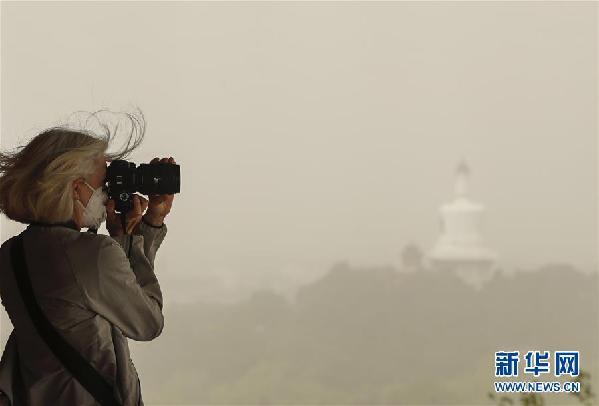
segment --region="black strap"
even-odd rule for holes
[[[23,238],[22,234],[14,238],[11,250],[12,265],[16,281],[27,310],[39,334],[58,359],[63,363],[65,367],[94,398],[103,406],[121,406],[115,398],[111,385],[57,332],[45,316],[35,298],[28,273],[23,246]]]

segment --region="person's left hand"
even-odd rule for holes
[[[148,196],[149,198],[147,210],[143,217],[146,221],[155,226],[162,226],[164,219],[170,212],[174,198],[174,194],[164,194],[160,195],[152,194]],[[160,159],[156,157],[150,161],[150,164],[165,163],[170,163],[174,164],[176,163],[173,157],[165,158]]]
[[[136,225],[141,221],[143,213],[148,205],[148,201],[144,197],[137,194],[133,194],[132,199],[132,207],[130,211],[125,214],[118,214],[115,211],[115,202],[113,199],[109,199],[106,203],[106,211],[107,215],[106,220],[106,227],[110,236],[117,237],[126,234],[131,234]],[[125,216],[125,230],[123,230],[122,219],[123,215]]]

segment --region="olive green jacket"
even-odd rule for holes
[[[29,225],[23,235],[24,249],[33,291],[43,312],[54,327],[114,388],[115,396],[124,406],[143,405],[138,375],[130,356],[127,338],[139,341],[149,341],[160,335],[164,325],[161,289],[154,272],[154,257],[167,232],[166,224],[158,228],[141,222],[135,227],[131,248],[128,236],[113,238],[106,235],[83,232],[65,225]],[[11,266],[10,249],[14,237],[4,242],[0,248],[0,297],[14,328],[9,338],[0,362],[0,389],[5,395],[0,397],[0,405],[29,406],[64,405],[89,406],[98,404],[50,351],[35,329],[21,299]]]

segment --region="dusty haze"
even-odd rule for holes
[[[537,270],[547,264],[560,264],[586,273],[597,270],[597,3],[482,2],[286,3],[113,2],[1,3],[1,146],[10,149],[78,110],[93,111],[103,107],[118,111],[140,106],[148,121],[146,140],[130,159],[145,163],[155,156],[173,156],[182,167],[182,193],[177,195],[168,221],[169,232],[157,256],[156,265],[166,304],[233,303],[249,298],[257,289],[269,289],[291,300],[299,287],[319,281],[336,264],[344,262],[366,270],[386,265],[401,273],[401,250],[412,242],[428,252],[438,236],[438,207],[452,198],[455,166],[464,157],[472,169],[471,196],[487,208],[484,226],[485,241],[501,256],[497,266],[505,271]],[[279,398],[219,397],[231,388],[220,386],[206,402],[276,402]],[[2,218],[2,241],[23,228]],[[588,326],[589,349],[597,346],[597,319]],[[322,396],[321,401],[349,403],[356,400]],[[10,330],[2,316],[2,346]],[[166,400],[156,390],[146,402]],[[425,401],[412,394],[402,398],[412,402]],[[315,402],[297,395],[300,402]],[[427,401],[444,403],[442,397]]]

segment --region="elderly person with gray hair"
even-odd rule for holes
[[[5,241],[0,248],[0,296],[14,328],[9,338],[0,362],[0,390],[3,394],[0,404],[44,406],[48,405],[81,406],[102,404],[143,405],[138,375],[130,356],[127,338],[139,341],[149,341],[160,335],[164,326],[162,293],[154,271],[154,257],[167,232],[164,218],[170,212],[174,195],[150,195],[148,200],[137,194],[133,196],[133,209],[125,215],[115,214],[115,202],[108,197],[104,186],[108,161],[125,157],[142,142],[144,130],[132,131],[126,148],[111,155],[107,151],[111,137],[63,127],[54,127],[39,134],[17,152],[0,154],[0,209],[8,218],[29,225],[21,234],[22,250],[33,296],[51,326],[91,369],[110,390],[106,400],[98,400],[55,353],[32,317],[20,292],[19,271],[11,257],[17,236]],[[109,235],[81,232],[82,228],[97,228],[105,220]],[[154,159],[149,163],[176,162],[171,158]]]

